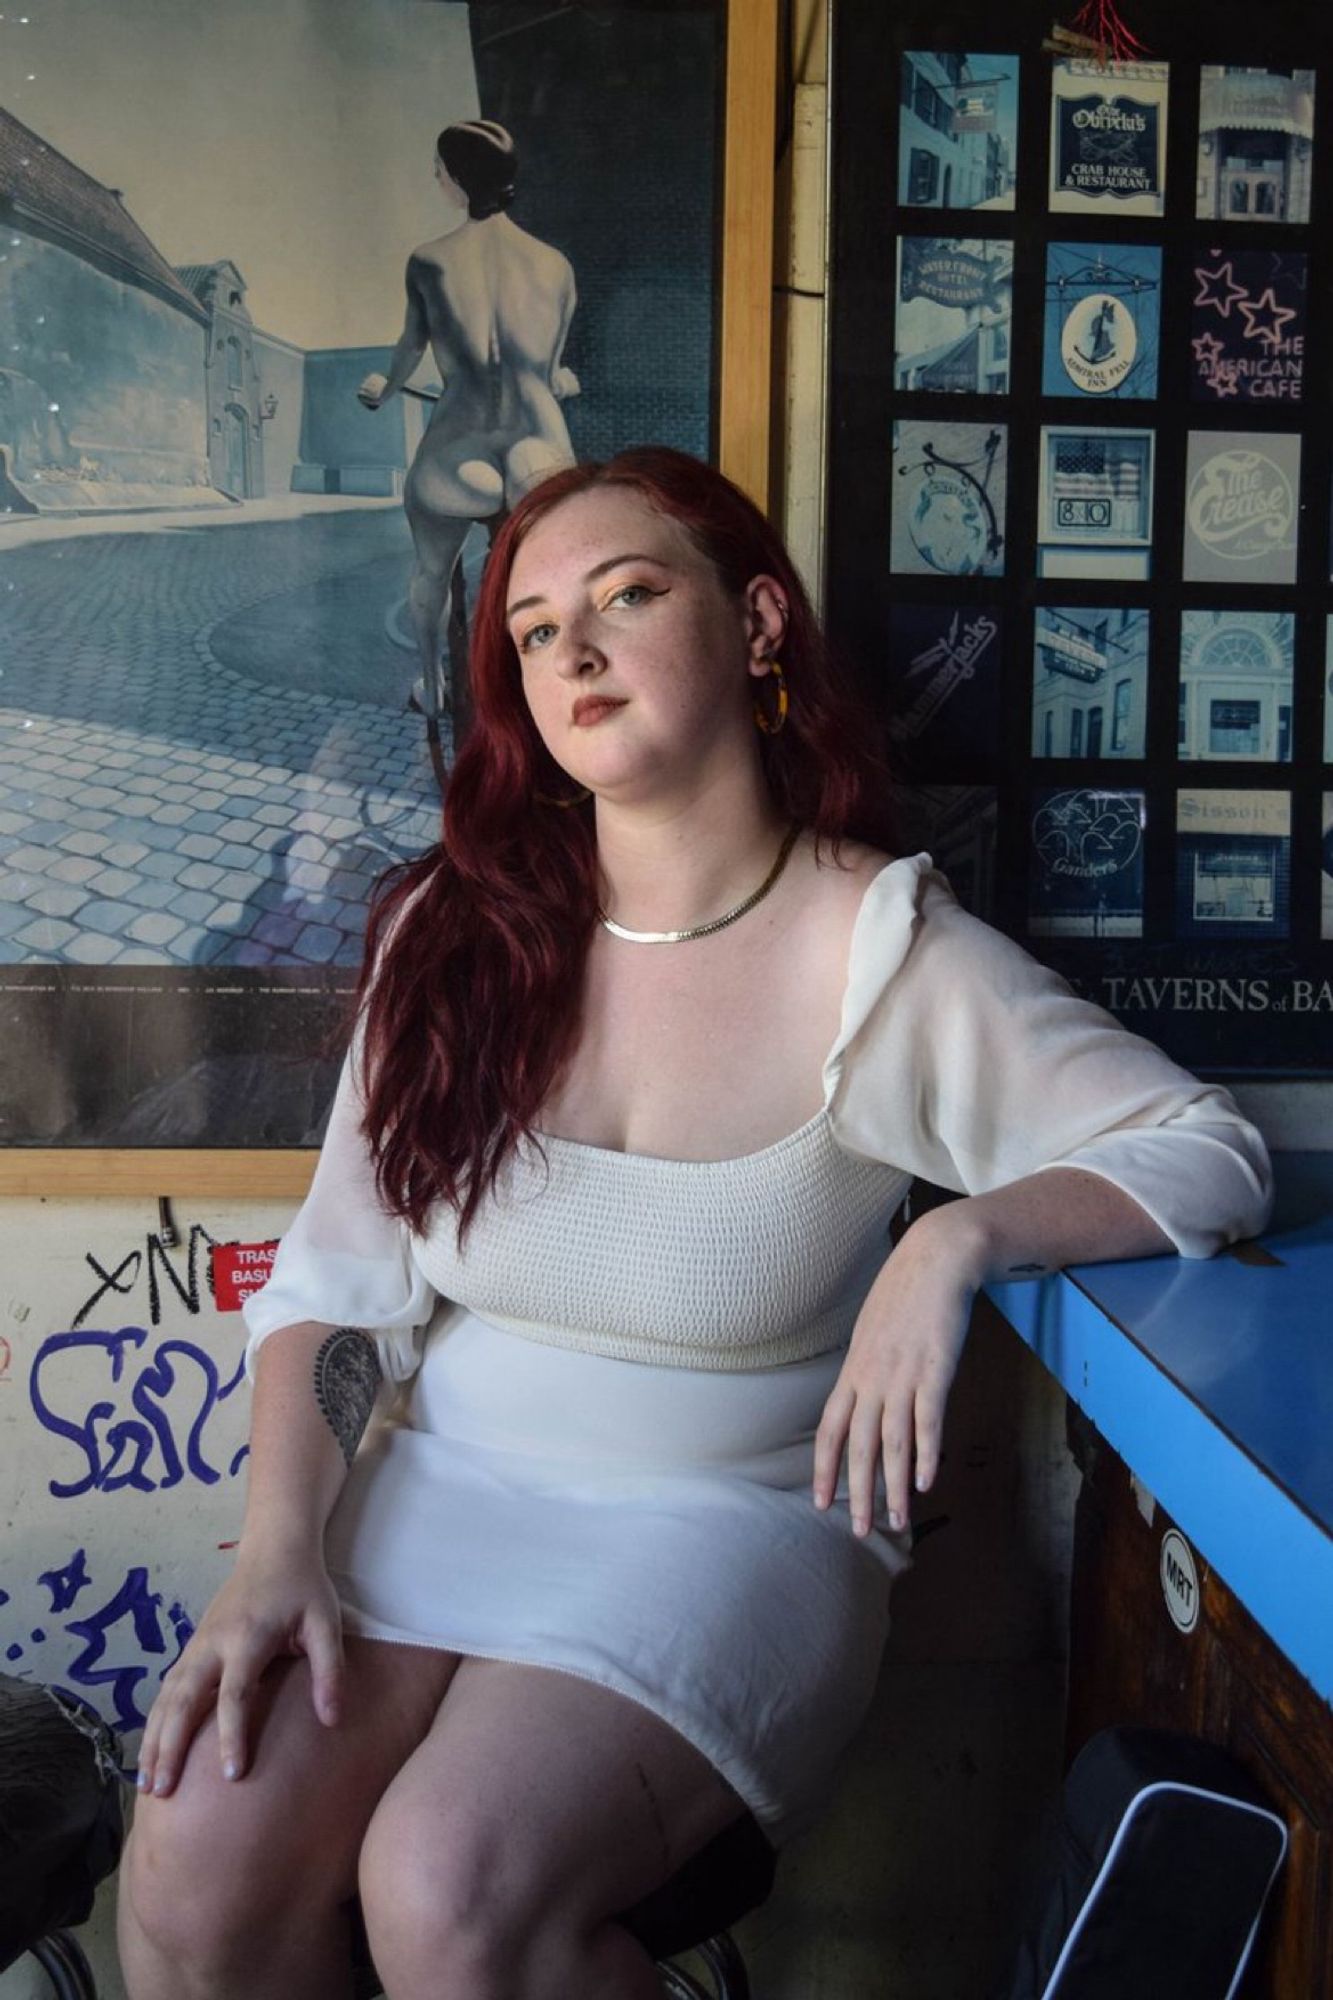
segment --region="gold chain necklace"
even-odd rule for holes
[[[705,923],[685,929],[658,931],[635,930],[619,924],[599,908],[598,920],[608,932],[625,941],[641,944],[667,944],[698,939],[715,933],[732,924],[760,903],[770,892],[783,872],[800,830],[799,825],[793,824],[785,836],[773,866],[760,886],[741,902],[726,913]]]

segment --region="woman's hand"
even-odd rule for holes
[[[224,1776],[239,1779],[247,1767],[252,1747],[249,1738],[250,1705],[263,1672],[277,1658],[304,1655],[310,1663],[313,1705],[320,1721],[331,1727],[338,1721],[343,1668],[340,1608],[319,1554],[303,1548],[298,1552],[261,1545],[248,1554],[243,1546],[233,1573],[214,1598],[182,1656],[168,1674],[148,1718],[139,1758],[139,1790],[163,1797],[175,1788],[192,1741],[212,1708],[216,1707],[219,1750]]]
[[[815,1440],[814,1501],[822,1509],[832,1504],[846,1449],[850,1505],[856,1533],[867,1534],[873,1522],[877,1473],[883,1464],[890,1527],[896,1531],[908,1526],[910,1488],[927,1491],[938,1469],[945,1404],[968,1328],[972,1303],[984,1273],[984,1259],[960,1213],[962,1202],[928,1212],[911,1225],[884,1265],[861,1308],[841,1372],[825,1406]]]

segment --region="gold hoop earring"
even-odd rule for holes
[[[786,679],[782,666],[774,656],[768,660],[769,675],[776,678],[777,687],[775,706],[772,714],[767,713],[759,701],[754,704],[754,718],[757,726],[763,733],[772,736],[780,732],[785,724],[788,715],[789,703]]]

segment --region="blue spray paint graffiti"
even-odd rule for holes
[[[87,1327],[88,1316],[110,1295],[119,1303],[145,1285],[148,1327],[159,1328],[166,1304],[197,1317],[211,1292],[210,1233],[196,1222],[190,1229],[182,1272],[159,1237],[152,1233],[110,1269],[89,1252],[84,1259],[99,1281],[73,1316],[71,1330],[50,1335],[38,1350],[30,1370],[29,1391],[34,1413],[46,1431],[76,1448],[82,1462],[77,1476],[49,1480],[50,1495],[66,1500],[93,1491],[109,1493],[124,1489],[147,1493],[170,1489],[189,1479],[209,1486],[235,1474],[247,1453],[243,1446],[220,1468],[204,1439],[214,1412],[240,1387],[244,1373],[240,1361],[225,1381],[209,1352],[197,1343],[177,1337],[164,1339],[148,1354],[149,1328],[134,1325],[112,1330]],[[97,1395],[97,1363],[103,1372],[102,1387],[115,1393]]]
[[[200,1346],[180,1338],[164,1339],[131,1375],[126,1363],[151,1337],[143,1327],[128,1327],[115,1331],[74,1331],[50,1335],[37,1351],[30,1374],[29,1395],[38,1420],[51,1435],[65,1439],[83,1455],[84,1469],[78,1478],[49,1480],[48,1490],[54,1498],[74,1498],[91,1490],[113,1492],[127,1487],[145,1493],[172,1488],[188,1477],[210,1486],[224,1475],[205,1453],[204,1433],[216,1409],[238,1389],[245,1377],[241,1361],[224,1382],[212,1357]],[[109,1374],[109,1385],[125,1393],[136,1415],[125,1414],[115,1397],[89,1400],[88,1357],[99,1353]],[[244,1446],[227,1463],[227,1476],[234,1476],[245,1456]],[[61,1357],[77,1357],[77,1366],[68,1372],[60,1367]],[[179,1389],[172,1409],[167,1400]]]
[[[148,1567],[136,1565],[129,1568],[102,1603],[62,1622],[59,1634],[35,1626],[29,1634],[30,1644],[54,1645],[61,1637],[74,1643],[70,1659],[43,1665],[42,1678],[91,1700],[106,1720],[124,1734],[143,1727],[154,1690],[143,1685],[152,1677],[158,1681],[176,1662],[193,1632],[194,1622],[180,1601],[173,1601],[163,1613],[163,1594],[150,1589]],[[65,1565],[43,1572],[36,1580],[50,1592],[52,1614],[72,1609],[74,1601],[86,1588],[99,1592],[89,1571],[86,1549],[78,1547]],[[27,1645],[14,1640],[5,1650],[5,1657],[14,1665],[27,1654]],[[7,1593],[0,1590],[0,1606],[11,1601]],[[151,1661],[163,1662],[154,1676]]]
[[[86,1552],[83,1548],[77,1548],[66,1566],[41,1573],[38,1579],[51,1593],[51,1613],[62,1613],[73,1604],[82,1590],[92,1583],[87,1569]]]

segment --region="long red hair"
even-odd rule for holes
[[[541,1106],[577,1044],[586,956],[599,902],[593,804],[557,807],[575,788],[547,751],[530,717],[505,613],[511,567],[524,536],[567,498],[601,486],[624,486],[683,527],[735,596],[758,574],[780,582],[789,608],[782,654],[791,704],[783,731],[760,740],[764,767],[779,812],[833,845],[850,836],[884,847],[892,839],[887,774],[872,748],[877,733],[851,687],[835,675],[801,580],[774,529],[742,492],[714,469],[680,452],[652,446],[553,473],[517,504],[495,538],[476,604],[469,655],[473,719],[450,774],[440,844],[382,879],[373,901],[359,995],[364,1027],[365,1128],[383,1204],[420,1231],[437,1200],[456,1209],[461,1236],[519,1138],[532,1134]]]

